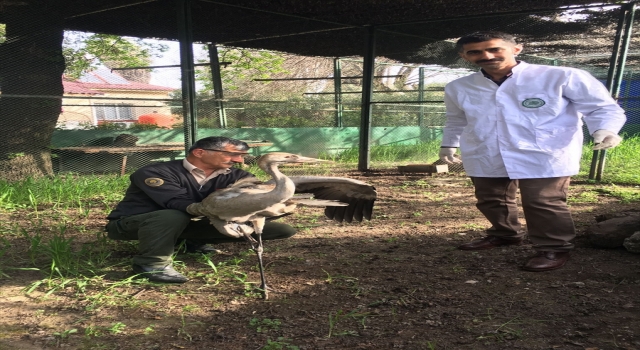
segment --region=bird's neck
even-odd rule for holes
[[[284,200],[286,200],[293,196],[295,192],[295,185],[292,180],[285,175],[279,171],[277,164],[273,163],[267,166],[264,170],[267,174],[271,175],[274,180],[276,185],[274,189],[271,193],[281,196]]]

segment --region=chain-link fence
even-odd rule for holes
[[[443,100],[444,84],[478,69],[460,59],[454,49],[455,39],[475,30],[499,30],[514,34],[526,47],[520,59],[530,63],[576,67],[589,71],[605,84],[612,84],[611,56],[616,52],[616,33],[624,37],[619,28],[628,4],[542,12],[476,16],[379,26],[374,29],[375,56],[370,122],[363,124],[363,90],[366,86],[366,69],[361,56],[334,57],[332,48],[327,47],[327,57],[307,56],[258,49],[261,38],[243,39],[242,32],[252,32],[252,26],[272,26],[291,17],[265,19],[264,14],[244,8],[233,9],[239,17],[237,40],[197,42],[191,46],[191,55],[186,55],[176,41],[151,39],[157,36],[190,38],[187,25],[176,19],[176,34],[153,35],[153,19],[149,18],[149,29],[144,37],[136,38],[61,30],[66,26],[42,18],[8,19],[3,52],[2,83],[2,120],[10,136],[0,144],[9,158],[20,159],[29,154],[30,160],[22,163],[4,162],[6,178],[26,164],[36,168],[46,168],[45,173],[126,173],[152,162],[184,157],[185,144],[196,138],[218,135],[250,141],[255,156],[273,150],[340,159],[354,170],[358,165],[361,135],[368,135],[372,169],[386,169],[409,163],[429,163],[436,160],[445,112]],[[619,102],[627,112],[629,120],[623,131],[628,138],[640,132],[637,51],[640,40],[628,40],[628,50],[622,45],[626,58],[618,68]],[[299,33],[271,33],[281,43],[300,43],[299,52],[338,31],[362,47],[352,51],[365,53],[367,28],[343,27],[331,23],[302,20]],[[39,27],[30,43],[44,49],[35,55],[23,41],[24,35],[11,23],[19,21]],[[54,81],[41,81],[13,73],[36,69],[52,76],[64,73],[62,87]],[[125,28],[112,33],[125,32],[130,18],[114,10],[98,14],[111,17],[110,28]],[[198,12],[212,13],[227,5],[206,1],[191,1]],[[193,93],[184,74],[191,74],[179,62],[193,59]],[[196,37],[201,39],[206,24],[196,16],[191,24]],[[637,38],[637,24],[627,37]],[[110,49],[120,50],[120,54],[102,55]],[[620,155],[611,151],[610,160]]]

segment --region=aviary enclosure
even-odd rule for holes
[[[586,136],[581,172],[570,189],[569,200],[579,233],[596,223],[595,217],[637,212],[640,198],[638,121],[637,22],[634,2],[591,4],[585,1],[487,2],[352,1],[337,3],[298,1],[112,1],[109,6],[78,1],[0,1],[0,22],[5,34],[0,49],[0,124],[6,136],[0,139],[0,311],[0,349],[348,349],[634,349],[639,347],[640,267],[638,256],[623,250],[594,248],[581,233],[573,258],[565,268],[548,274],[530,274],[517,269],[531,250],[529,245],[470,254],[454,247],[482,235],[488,224],[475,209],[472,188],[464,173],[410,174],[397,172],[397,165],[435,162],[443,118],[442,88],[446,83],[475,69],[459,61],[452,45],[456,38],[471,31],[492,29],[515,33],[526,47],[522,59],[531,63],[570,66],[588,70],[605,84],[628,113],[624,144],[608,153],[593,155]],[[218,255],[175,254],[175,266],[192,280],[180,286],[160,285],[132,278],[129,262],[136,249],[135,242],[111,242],[103,234],[104,218],[126,190],[128,173],[147,163],[184,157],[184,148],[198,137],[223,135],[254,142],[254,155],[279,150],[334,160],[333,165],[285,169],[290,175],[317,174],[351,177],[375,184],[379,194],[372,221],[361,224],[340,224],[324,220],[321,212],[309,209],[283,219],[300,231],[293,238],[267,244],[264,257],[271,284],[281,291],[265,303],[254,290],[259,270],[246,244],[220,244]],[[75,71],[73,63],[104,41],[145,60],[116,59],[88,60]],[[148,124],[144,120],[162,121],[163,125]],[[249,166],[260,178],[265,174]]]

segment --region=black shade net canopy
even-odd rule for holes
[[[456,60],[456,54],[451,48],[455,39],[465,34],[478,30],[500,30],[516,35],[520,41],[532,44],[530,52],[536,55],[558,57],[584,55],[604,55],[611,52],[611,40],[601,41],[583,39],[603,37],[610,38],[614,35],[621,2],[617,1],[545,0],[539,1],[487,0],[368,0],[327,1],[310,0],[190,0],[192,41],[238,47],[273,50],[308,56],[339,57],[362,56],[365,49],[366,28],[373,25],[377,30],[376,55],[407,63],[445,64],[451,66]],[[0,24],[33,11],[47,11],[62,22],[65,30],[113,34],[132,37],[178,40],[177,18],[178,8],[188,0],[96,1],[64,0],[0,0]],[[607,65],[608,56],[593,58],[595,64]]]

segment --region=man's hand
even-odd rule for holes
[[[621,143],[622,139],[619,135],[611,131],[601,129],[593,132],[594,145],[593,150],[602,150],[612,148],[617,146]]]
[[[202,203],[191,203],[185,210],[190,214],[196,216],[204,216],[208,218],[210,222],[220,233],[233,238],[244,238],[256,241],[250,236],[254,231],[254,229],[246,223],[227,222],[216,217],[208,217],[206,212],[203,207]]]
[[[441,147],[440,149],[439,156],[440,160],[444,161],[445,163],[450,164],[461,163],[461,159],[454,157],[454,155],[456,152],[457,148],[453,147]]]
[[[202,209],[202,204],[200,203],[191,203],[186,209],[187,213],[188,213],[195,216],[206,216],[206,215]]]
[[[255,231],[252,227],[247,224],[243,224],[231,222],[226,222],[215,217],[209,218],[210,222],[215,228],[219,232],[227,236],[234,238],[245,238],[251,242],[255,242],[255,239],[250,235]]]

